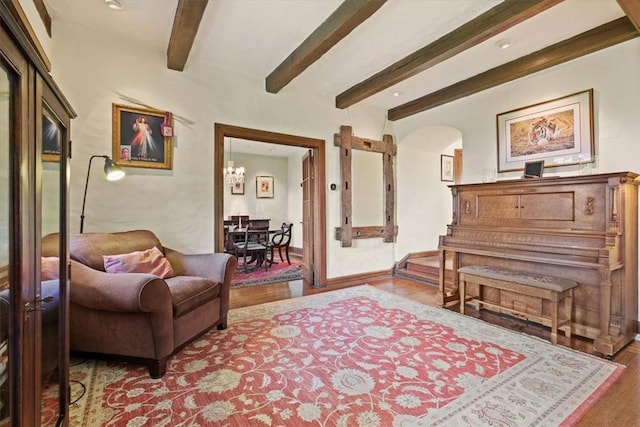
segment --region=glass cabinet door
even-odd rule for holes
[[[33,272],[33,200],[29,177],[32,164],[29,159],[28,132],[16,125],[28,119],[28,64],[2,27],[0,27],[0,121],[0,372],[0,426],[19,425],[32,425],[34,420],[22,410],[31,393],[23,384],[26,379],[24,366],[29,363],[30,355],[25,353],[25,345],[33,339],[32,328],[34,323],[27,319],[24,303],[33,297],[32,286],[35,276]]]
[[[9,356],[10,351],[9,338],[11,311],[10,281],[11,243],[10,239],[11,223],[11,184],[10,163],[11,153],[10,148],[11,130],[10,126],[11,120],[11,110],[12,88],[9,75],[4,67],[0,67],[0,425],[10,425],[9,378],[10,365]]]
[[[36,107],[36,158],[40,158],[36,168],[36,184],[40,189],[36,192],[40,214],[38,224],[40,240],[40,282],[36,299],[39,303],[38,312],[39,333],[36,333],[36,350],[40,358],[39,362],[40,398],[40,426],[68,425],[68,410],[70,397],[69,382],[68,307],[68,209],[69,133],[70,117],[51,89],[41,79],[36,78],[36,95],[41,102]]]
[[[49,76],[39,73],[27,53],[8,30],[5,3],[0,2],[0,134],[0,427],[13,426],[68,425],[69,384],[68,379],[68,240],[68,144],[70,119],[72,111]],[[46,258],[58,258],[57,265],[50,267]]]
[[[61,164],[61,154],[62,142],[65,131],[62,124],[48,106],[44,103],[41,115],[41,143],[36,146],[41,146],[40,179],[40,233],[42,237],[40,267],[40,289],[35,299],[41,303],[38,309],[40,317],[39,322],[41,340],[37,343],[40,347],[41,419],[41,426],[56,426],[60,417],[65,414],[66,393],[61,391],[65,389],[64,360],[60,362],[60,348],[62,320],[60,306],[60,296],[65,294],[62,287],[65,262],[60,263],[61,197],[61,176]]]

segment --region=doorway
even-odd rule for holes
[[[224,156],[224,141],[225,137],[282,145],[301,147],[311,150],[314,160],[311,172],[313,181],[311,189],[315,201],[310,218],[313,223],[308,226],[312,232],[312,243],[308,253],[307,266],[310,270],[312,279],[310,283],[312,287],[326,287],[326,219],[324,213],[326,209],[326,203],[325,186],[326,182],[325,167],[325,140],[319,139],[297,136],[216,123],[214,127],[214,215],[215,237],[215,252],[222,252],[224,248],[224,185],[223,178]]]

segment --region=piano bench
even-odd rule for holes
[[[497,267],[478,265],[464,266],[458,269],[460,281],[459,289],[460,297],[460,312],[464,315],[466,298],[466,282],[478,284],[478,297],[471,300],[480,305],[499,309],[520,317],[535,321],[551,328],[551,344],[557,344],[557,329],[562,329],[567,337],[571,337],[573,290],[579,284],[572,280],[543,275],[513,271]],[[482,286],[540,298],[551,302],[551,316],[544,316],[541,311],[540,314],[527,313],[513,308],[505,307],[492,302],[483,301],[482,296]],[[564,312],[561,320],[559,318],[559,302],[564,300]]]

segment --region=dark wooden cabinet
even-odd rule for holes
[[[616,173],[571,177],[511,180],[485,184],[451,185],[453,200],[453,218],[446,235],[440,237],[441,270],[440,295],[442,304],[458,302],[458,275],[454,273],[452,283],[445,283],[444,262],[447,256],[453,259],[453,272],[464,266],[481,264],[575,280],[580,284],[575,291],[573,314],[573,330],[576,334],[593,339],[595,350],[610,356],[636,337],[638,322],[638,191],[637,173]],[[483,297],[501,305],[516,307],[534,314],[548,313],[549,307],[543,302],[530,297],[494,290]]]
[[[70,120],[75,114],[51,78],[22,17],[18,2],[0,2],[0,126],[0,426],[68,425],[67,412],[69,404],[68,307],[68,184]],[[42,236],[51,233],[60,233],[51,254],[58,259],[48,278],[43,271]],[[51,391],[46,411],[41,410],[44,390]]]

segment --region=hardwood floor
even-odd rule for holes
[[[635,341],[615,355],[612,360],[627,367],[621,376],[606,393],[585,415],[576,426],[613,426],[622,427],[640,426],[640,341]],[[343,286],[333,286],[322,289],[317,289],[304,285],[302,281],[294,281],[260,286],[231,289],[230,303],[231,309],[329,291],[354,285],[353,283]],[[388,277],[367,281],[366,283],[377,288],[429,305],[437,306],[436,294],[437,287],[398,277]],[[489,312],[485,310],[479,313],[469,308],[466,313],[489,322],[544,338],[549,340],[549,329],[537,324]],[[590,348],[590,341],[574,336],[569,340],[560,332],[558,339],[558,344],[596,355]],[[449,309],[457,310],[457,305]]]

